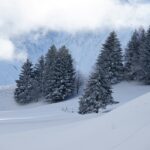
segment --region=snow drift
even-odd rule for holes
[[[149,118],[150,110],[150,103],[149,96],[150,98],[150,93],[148,93],[135,99],[102,116],[96,115],[91,119],[85,119],[90,117],[89,115],[81,116],[76,116],[74,113],[72,116],[72,120],[74,114],[79,120],[77,121],[71,121],[61,124],[57,126],[51,126],[54,118],[59,120],[59,121],[63,122],[65,118],[61,117],[62,120],[58,119],[58,115],[60,118],[60,115],[64,116],[65,112],[55,116],[48,116],[49,120],[48,122],[43,121],[42,123],[40,120],[40,126],[36,127],[37,122],[34,121],[27,125],[31,126],[29,130],[24,130],[23,127],[26,123],[25,119],[22,123],[21,122],[18,126],[16,122],[8,124],[5,122],[1,122],[0,127],[6,127],[2,129],[6,131],[6,132],[1,132],[0,139],[0,149],[5,150],[27,150],[25,149],[40,150],[42,149],[47,150],[51,149],[54,150],[92,150],[90,149],[99,150],[99,149],[106,150],[142,150],[149,150],[150,148],[149,137],[150,139],[150,116]],[[20,130],[16,129],[16,132],[9,132],[7,131],[8,127],[16,128],[20,127]],[[57,122],[55,119],[55,123]],[[30,111],[27,112],[31,113]]]

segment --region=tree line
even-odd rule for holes
[[[145,84],[150,84],[150,28],[146,31],[142,28],[138,29],[140,30],[135,30],[130,39],[125,50],[124,56],[123,54],[120,42],[115,31],[111,32],[103,45],[100,53],[96,61],[95,67],[89,78],[84,91],[80,99],[79,104],[79,114],[94,113],[92,112],[98,113],[100,108],[106,108],[107,105],[119,103],[113,100],[112,93],[112,85],[118,83],[123,80],[132,81],[139,81]],[[39,100],[39,98],[44,97],[47,102],[53,103],[65,100],[72,97],[76,90],[77,94],[82,83],[81,76],[77,72],[73,64],[73,60],[71,55],[66,47],[62,46],[58,51],[53,44],[45,56],[41,56],[37,64],[33,67],[31,61],[27,59],[22,68],[19,78],[16,82],[17,83],[17,87],[15,91],[15,99],[17,103],[23,104],[28,103]]]
[[[138,81],[144,84],[150,84],[150,28],[146,31],[142,28],[138,29],[140,30],[135,30],[131,37],[131,38],[127,45],[124,56],[123,55],[120,42],[118,38],[117,39],[117,35],[114,31],[110,33],[109,37],[106,40],[102,47],[101,53],[99,55],[96,62],[94,71],[92,72],[90,76],[84,92],[79,102],[79,114],[94,113],[92,112],[98,113],[98,112],[100,108],[104,109],[108,105],[117,103],[119,102],[114,101],[113,97],[112,96],[112,85],[117,83],[123,80],[132,81]]]

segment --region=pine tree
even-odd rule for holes
[[[146,84],[150,84],[150,27],[147,32],[145,41],[142,48],[143,48],[141,53],[141,57],[140,61],[141,59],[140,63],[142,71],[141,80]]]
[[[112,97],[111,84],[110,79],[109,79],[104,69],[99,66],[97,66],[95,72],[91,75],[86,87],[85,91],[83,95],[80,99],[79,104],[79,112],[80,114],[93,113],[98,113],[100,108],[105,109],[107,105],[115,103],[114,102]]]
[[[83,95],[80,99],[79,106],[79,112],[80,114],[93,113],[93,112],[98,113],[100,108],[106,108],[107,105],[112,104],[118,103],[113,100],[112,95],[111,84],[113,84],[118,82],[122,80],[123,76],[123,72],[122,55],[121,50],[120,43],[115,32],[111,32],[108,38],[103,46],[102,52],[101,53],[98,57],[95,70],[91,75],[88,82]]]
[[[140,52],[140,37],[139,32],[135,30],[135,31],[132,36],[131,39],[128,44],[126,49],[125,58],[125,78],[128,80],[137,80],[138,76],[139,68]]]
[[[119,40],[117,37],[116,33],[114,32],[115,31],[111,32],[105,43],[104,45],[103,43],[103,46],[100,57],[97,63],[101,64],[101,67],[106,70],[107,70],[108,74],[112,84],[113,84],[117,83],[121,81],[123,77],[123,69],[122,56],[122,52]]]
[[[34,88],[37,88],[35,90],[37,91],[38,97],[40,97],[44,96],[44,73],[45,69],[44,71],[45,65],[45,63],[44,56],[41,56],[40,59],[39,59],[37,64],[35,64],[34,71],[34,77],[35,81],[34,82],[38,85]]]
[[[56,66],[57,54],[57,50],[55,46],[56,45],[52,45],[48,51],[47,55],[46,53],[45,62],[44,77],[44,94],[47,101],[47,102],[51,102],[52,104],[53,100],[53,95],[56,85],[57,80],[56,71]]]
[[[144,29],[142,28],[138,31],[140,31],[139,34],[139,39],[140,43],[139,50],[139,62],[138,60],[137,65],[136,69],[137,67],[136,73],[137,71],[137,79],[138,81],[142,81],[142,79],[144,75],[143,66],[142,67],[143,63],[142,57],[143,53],[143,52],[145,45],[146,37],[146,33]]]
[[[17,85],[16,89],[15,90],[14,96],[17,103],[22,104],[31,103],[29,102],[37,101],[37,97],[35,96],[33,77],[33,73],[32,64],[29,60],[28,58],[27,61],[23,64],[21,74],[20,72],[19,80],[16,81]]]
[[[69,55],[69,50],[64,46],[63,46],[59,49],[56,62],[55,71],[55,79],[56,77],[55,87],[53,93],[52,93],[54,103],[55,102],[62,101],[68,98],[73,95],[74,90],[75,86],[75,70],[73,64],[73,60],[70,54]]]

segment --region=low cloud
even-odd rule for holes
[[[23,51],[19,52],[16,51],[14,46],[12,42],[10,40],[1,38],[0,41],[0,60],[12,61],[13,60],[21,60],[21,61],[25,60],[27,56],[26,52]]]
[[[24,59],[27,55],[24,51],[19,53],[15,50],[15,46],[13,44],[9,39],[15,35],[21,34],[26,32],[30,32],[31,30],[35,30],[39,28],[43,28],[49,30],[57,30],[57,31],[61,30],[69,32],[75,32],[79,30],[86,30],[90,29],[91,30],[107,28],[136,28],[140,26],[147,27],[150,23],[150,3],[138,3],[134,0],[133,3],[123,3],[118,0],[0,0],[0,59],[8,60],[12,60],[16,59],[20,60]]]

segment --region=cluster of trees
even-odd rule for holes
[[[143,29],[142,28],[138,30],[137,30],[133,33],[125,51],[125,53],[124,57],[123,57],[119,39],[118,39],[116,34],[115,32],[111,32],[105,43],[106,44],[103,44],[101,52],[97,60],[94,71],[93,72],[90,76],[84,92],[84,93],[80,99],[79,104],[79,114],[94,113],[92,112],[98,113],[98,112],[100,108],[104,108],[108,105],[116,103],[118,103],[113,100],[112,95],[112,87],[111,89],[112,84],[116,84],[122,80],[135,81],[139,81],[145,84],[150,84],[150,27],[147,32]]]
[[[131,37],[126,49],[124,56],[123,56],[120,42],[115,31],[111,32],[105,42],[102,46],[101,52],[98,57],[93,71],[90,76],[83,94],[79,102],[79,114],[94,113],[92,112],[98,113],[100,108],[106,108],[107,105],[119,103],[113,100],[112,93],[112,85],[118,83],[123,80],[128,80],[140,81],[145,84],[150,84],[150,27],[147,32],[143,29],[136,30]],[[78,93],[80,87],[83,83],[80,73],[75,71],[73,64],[73,60],[67,48],[64,46],[57,50],[54,44],[48,51],[45,57],[41,56],[37,64],[33,67],[32,63],[28,59],[24,64],[20,76],[18,81],[17,79],[17,87],[15,91],[15,98],[18,103],[23,104],[35,101],[42,97],[45,97],[46,101],[52,103],[62,101],[72,96],[74,92]]]
[[[125,78],[126,80],[130,80],[139,81],[145,84],[150,84],[150,27],[147,32],[143,29],[142,28],[137,31],[135,31],[132,36],[127,46],[125,54],[125,66],[124,64],[125,70]]]
[[[79,73],[78,72],[77,76],[73,65],[73,60],[70,54],[69,55],[69,50],[64,46],[62,46],[58,51],[54,45],[48,50],[48,51],[46,55],[45,56],[41,56],[38,62],[34,67],[29,59],[23,64],[21,74],[20,72],[19,80],[16,81],[17,85],[17,87],[14,94],[16,102],[20,104],[24,104],[32,102],[37,101],[41,98],[45,98],[47,102],[53,103],[65,100],[72,96],[76,90],[77,93],[82,83],[81,80]]]
[[[101,53],[99,55],[96,63],[95,68],[89,79],[85,89],[85,91],[79,102],[79,113],[82,114],[91,113],[93,112],[98,113],[100,108],[106,108],[106,106],[111,104],[118,103],[113,100],[112,93],[112,84],[114,84],[120,82],[123,78],[123,66],[122,53],[119,40],[115,32],[111,32],[105,43],[106,44],[103,44]]]

